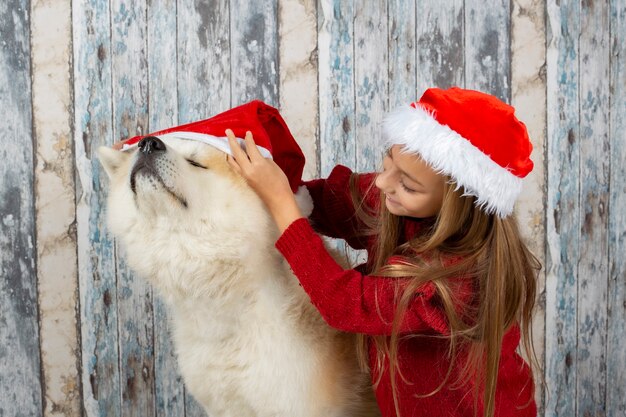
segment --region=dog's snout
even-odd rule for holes
[[[140,140],[138,144],[139,149],[142,153],[146,154],[150,154],[154,152],[162,152],[166,150],[166,145],[157,137],[153,136],[149,136]]]

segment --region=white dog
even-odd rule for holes
[[[354,337],[331,329],[321,318],[274,246],[279,232],[259,198],[228,165],[223,152],[201,142],[171,138],[163,141],[151,136],[150,151],[123,152],[104,147],[99,149],[100,160],[110,178],[108,202],[108,224],[113,234],[122,242],[130,267],[155,287],[166,302],[173,324],[173,334],[180,370],[188,389],[211,417],[308,417],[379,416],[367,375],[358,369],[355,357]]]

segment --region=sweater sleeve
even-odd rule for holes
[[[364,275],[355,270],[343,270],[333,259],[327,251],[321,239],[314,231],[304,217],[295,221],[285,230],[276,243],[277,248],[289,263],[294,273],[318,310],[329,325],[343,331],[361,333],[372,335],[390,335],[397,304],[398,284],[402,284],[403,279]],[[432,283],[427,283],[418,290],[410,303],[399,328],[399,333],[435,333],[446,334],[448,330],[447,321]]]
[[[313,201],[313,211],[309,217],[312,226],[316,232],[329,237],[343,239],[354,249],[367,249],[367,239],[364,235],[365,225],[358,219],[350,191],[350,178],[355,175],[356,185],[360,193],[364,197],[363,202],[369,206],[375,205],[376,193],[372,187],[375,178],[375,174],[353,174],[350,169],[339,164],[333,169],[328,178],[311,180],[303,183],[307,188]]]

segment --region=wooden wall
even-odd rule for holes
[[[123,138],[206,117],[257,97],[279,107],[307,156],[306,178],[327,174],[339,162],[360,170],[376,169],[382,152],[379,125],[386,110],[417,99],[425,87],[457,85],[487,91],[513,104],[528,127],[534,146],[535,171],[529,176],[517,210],[525,237],[544,265],[534,329],[534,338],[547,388],[536,392],[543,416],[626,416],[626,133],[626,0],[385,0],[282,0],[278,1],[210,0],[5,0],[0,3],[0,257],[0,416],[202,416],[202,412],[186,393],[177,371],[163,307],[147,285],[130,272],[103,220],[107,180],[95,156],[95,149]]]

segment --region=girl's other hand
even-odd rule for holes
[[[268,208],[275,220],[281,232],[285,230],[290,223],[298,218],[303,217],[298,207],[287,178],[281,168],[271,159],[263,157],[256,146],[251,132],[247,132],[245,138],[245,150],[239,145],[232,130],[226,129],[226,134],[233,157],[227,155],[228,164],[245,179],[250,187],[256,192]]]

